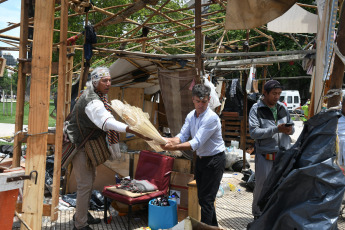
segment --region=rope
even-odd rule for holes
[[[327,94],[322,97],[325,99],[327,99],[335,96],[342,95],[342,89],[331,89],[329,90],[328,90]]]

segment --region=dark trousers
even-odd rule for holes
[[[195,170],[195,177],[198,191],[198,195],[199,203],[201,207],[201,222],[213,226],[218,226],[216,215],[216,211],[214,205],[215,200],[223,174],[225,167],[225,156],[224,151],[214,156],[201,158],[197,157],[196,161]]]

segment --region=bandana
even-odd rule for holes
[[[91,75],[91,79],[92,83],[95,88],[98,86],[99,82],[102,78],[110,76],[110,74],[107,68],[102,68],[100,69],[95,73]]]

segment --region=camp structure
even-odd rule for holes
[[[314,5],[294,0],[285,1],[235,0],[205,0],[195,1],[151,0],[115,1],[63,0],[49,1],[37,0],[33,1],[21,0],[21,23],[12,24],[5,28],[0,28],[0,39],[12,47],[0,47],[0,50],[19,50],[15,138],[12,168],[20,167],[21,151],[20,145],[26,141],[27,147],[25,166],[25,176],[37,172],[34,179],[24,180],[22,209],[24,222],[32,229],[41,229],[42,215],[47,215],[56,221],[58,214],[57,208],[60,188],[62,139],[63,123],[71,108],[71,97],[72,85],[78,81],[77,95],[84,89],[90,70],[99,65],[110,66],[113,86],[108,96],[110,100],[118,99],[140,108],[149,113],[151,123],[162,132],[169,129],[171,135],[176,135],[183,123],[186,115],[192,108],[190,86],[203,80],[209,74],[211,82],[215,79],[220,82],[217,90],[220,98],[224,98],[227,83],[235,73],[243,90],[249,78],[250,67],[262,68],[262,75],[256,79],[262,83],[269,79],[266,67],[276,65],[279,69],[280,63],[299,62],[308,58],[314,62],[311,78],[311,88],[312,114],[318,113],[321,109],[320,99],[328,92],[328,107],[339,104],[340,97],[339,92],[343,83],[345,46],[343,41],[344,27],[343,1],[330,0],[319,1]],[[245,102],[241,114],[226,114],[221,122],[225,131],[227,122],[238,125],[234,130],[227,130],[239,143],[244,152],[252,142],[248,142],[247,119],[248,108]],[[47,144],[55,145],[54,173],[51,204],[43,204]],[[52,87],[57,87],[56,125],[54,134],[48,131],[49,102]],[[278,50],[271,31],[277,31],[294,43],[297,48],[292,50]],[[28,131],[23,131],[23,120],[26,88],[30,82],[30,105]],[[20,37],[9,36],[4,33],[20,26]],[[149,147],[132,139],[131,145],[141,149]],[[192,153],[183,153],[184,157],[192,160]],[[247,101],[247,93],[244,89],[242,101]],[[0,5],[5,2],[10,0],[0,0]],[[291,27],[291,23],[302,24]],[[303,37],[304,45],[298,40]]]

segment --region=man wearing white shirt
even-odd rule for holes
[[[108,68],[104,67],[97,67],[91,74],[91,83],[87,83],[87,88],[80,97],[76,103],[72,112],[66,131],[70,141],[78,147],[83,141],[93,130],[93,134],[88,139],[95,139],[106,131],[108,147],[112,158],[120,157],[120,151],[118,141],[118,132],[127,132],[132,133],[142,138],[146,138],[139,134],[129,129],[128,125],[118,121],[114,117],[110,112],[110,107],[106,96],[111,86],[111,77]],[[86,230],[93,229],[88,225],[101,223],[99,218],[94,219],[88,211],[92,190],[93,183],[95,178],[96,170],[93,166],[87,167],[87,155],[83,146],[78,151],[72,159],[73,167],[75,174],[77,185],[77,191],[76,212],[74,218],[74,229],[81,229]]]
[[[216,196],[225,167],[225,156],[224,152],[225,148],[224,142],[222,137],[220,120],[217,114],[208,107],[210,100],[210,89],[208,86],[197,84],[192,88],[192,98],[195,109],[188,114],[185,120],[185,122],[179,134],[172,138],[166,138],[167,144],[162,146],[163,149],[168,150],[191,150],[196,151],[197,157],[195,165],[195,176],[198,192],[198,197],[201,208],[201,222],[213,226],[218,226],[214,204]]]

